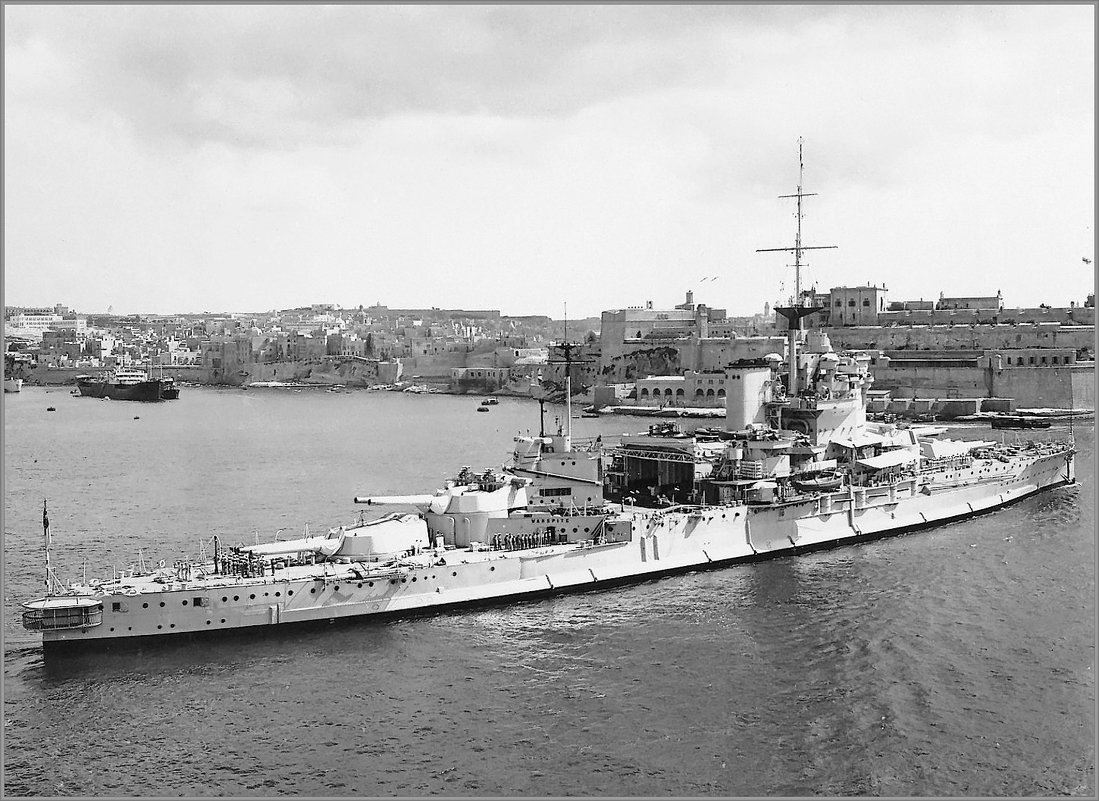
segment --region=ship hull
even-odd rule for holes
[[[153,402],[162,400],[162,382],[158,380],[152,380],[131,384],[115,384],[104,381],[77,379],[77,387],[81,396],[97,398],[108,398],[114,400],[121,400]]]
[[[274,627],[368,617],[409,615],[465,606],[504,603],[529,598],[615,586],[688,571],[713,568],[843,546],[933,527],[994,511],[1033,495],[1074,482],[1072,454],[1064,452],[1041,457],[1022,469],[990,484],[976,465],[972,484],[942,488],[929,494],[915,486],[877,494],[837,493],[813,498],[814,509],[756,508],[743,504],[681,511],[635,510],[618,518],[629,521],[628,539],[598,545],[536,548],[463,563],[463,550],[446,551],[446,564],[391,571],[385,575],[355,575],[352,566],[332,567],[328,575],[225,583],[219,577],[167,585],[163,592],[104,597],[101,625],[42,633],[47,651],[109,646],[118,643],[174,640],[181,634],[203,636],[217,633],[274,631]]]

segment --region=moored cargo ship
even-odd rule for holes
[[[172,379],[151,377],[147,371],[141,369],[117,368],[116,370],[102,373],[96,376],[85,375],[77,376],[76,383],[79,395],[87,397],[150,402],[179,398],[179,390]]]

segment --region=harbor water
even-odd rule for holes
[[[432,491],[463,464],[478,469],[506,462],[515,434],[538,432],[538,404],[505,398],[487,414],[475,412],[479,398],[362,391],[185,388],[177,401],[147,404],[73,397],[67,389],[28,387],[4,398],[4,793],[9,796],[682,795],[1095,796],[1095,492],[1093,423],[1075,424],[1078,482],[970,520],[866,544],[653,580],[614,589],[379,621],[365,621],[53,658],[19,624],[19,603],[44,591],[42,502],[48,500],[56,572],[63,581],[106,577],[135,563],[194,557],[214,533],[228,543],[320,532],[358,518],[354,495]],[[641,430],[651,421],[608,416],[574,420],[577,437]],[[971,425],[949,435],[998,440],[1016,435]],[[1019,436],[1067,438],[1066,425]],[[546,406],[547,426],[564,407]]]

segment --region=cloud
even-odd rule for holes
[[[606,8],[565,7],[335,6],[147,6],[7,7],[9,60],[25,66],[20,75],[32,73],[35,62],[50,61],[65,68],[68,78],[47,95],[37,94],[26,80],[18,98],[63,107],[75,116],[106,107],[132,121],[138,131],[198,143],[209,139],[246,144],[299,144],[349,121],[378,119],[393,114],[420,112],[554,116],[572,113],[591,102],[643,86],[667,85],[683,77],[685,59],[667,43],[668,27],[685,33],[705,23],[697,14],[678,16],[662,11],[623,15]]]
[[[684,275],[724,275],[703,301],[739,310],[760,308],[787,271],[782,255],[756,256],[754,249],[788,244],[793,234],[791,194],[798,183],[797,138],[805,137],[805,189],[821,195],[807,202],[806,242],[842,245],[811,260],[822,281],[934,279],[918,253],[946,265],[951,252],[981,258],[969,241],[997,241],[997,262],[1018,288],[1030,281],[1010,253],[1033,255],[1023,230],[1028,192],[1042,195],[1043,237],[1081,247],[1072,220],[1093,216],[1093,9],[1089,7],[697,6],[14,6],[5,6],[7,263],[6,286],[80,303],[69,264],[85,264],[113,278],[82,290],[95,298],[133,291],[131,309],[267,308],[316,300],[503,307],[543,313],[565,292],[578,315],[661,297],[678,302]],[[158,282],[146,275],[171,276],[171,294],[139,294]],[[1063,203],[1045,192],[1052,175],[1062,186]]]
[[[851,56],[847,49],[875,48],[884,58],[874,69],[904,56],[890,47],[895,37],[882,38],[882,26],[907,39],[934,35],[944,41],[971,42],[975,26],[995,28],[995,12],[971,12],[961,24],[961,11],[852,11],[841,7],[665,6],[377,6],[373,5],[145,6],[6,6],[6,46],[17,73],[9,83],[20,100],[58,107],[77,117],[108,109],[127,119],[143,134],[175,138],[193,146],[205,141],[229,141],[245,146],[290,146],[340,133],[343,124],[409,112],[561,118],[621,97],[722,85],[763,98],[765,88],[819,81]],[[52,80],[33,80],[34,66],[50,63]]]

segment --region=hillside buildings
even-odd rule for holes
[[[356,385],[428,382],[459,392],[563,393],[566,331],[547,316],[507,316],[496,310],[392,309],[380,304],[344,308],[332,303],[258,313],[168,315],[80,315],[63,306],[6,309],[5,328],[9,349],[24,352],[19,364],[55,372],[49,380],[59,384],[81,371],[118,366],[161,366],[180,379],[240,386],[261,381],[307,381]],[[1019,406],[1094,407],[1094,295],[1065,307],[1006,307],[1000,291],[979,296],[894,300],[884,285],[865,283],[809,292],[819,310],[807,322],[823,331],[836,349],[863,350],[872,355],[877,390],[888,390],[893,398],[1014,398]],[[786,359],[787,337],[765,307],[763,314],[734,318],[686,293],[682,303],[659,309],[652,302],[604,312],[599,320],[572,321],[567,336],[572,385],[579,391],[614,385],[638,404],[656,406],[721,406],[724,402],[724,374],[728,365],[743,360]],[[41,372],[22,376],[33,383],[47,377]]]
[[[346,309],[334,304],[315,304],[296,308],[259,313],[164,315],[75,315],[66,308],[6,308],[5,331],[8,348],[24,353],[28,382],[64,383],[80,372],[124,366],[164,368],[178,378],[199,383],[242,385],[259,381],[307,381],[356,384],[393,383],[405,378],[447,384],[456,377],[455,387],[473,389],[490,386],[488,381],[471,382],[453,372],[470,369],[497,371],[496,378],[516,382],[539,374],[555,324],[545,316],[506,316],[495,310],[391,309],[379,304]]]
[[[898,398],[1012,398],[1020,407],[1094,408],[1094,294],[1081,304],[1072,303],[1067,307],[1005,307],[1001,293],[969,297],[950,297],[942,292],[937,300],[890,300],[886,286],[868,283],[809,293],[820,311],[808,319],[808,327],[820,327],[837,349],[865,350],[874,356],[875,386]],[[636,402],[641,405],[702,406],[717,404],[717,385],[712,401],[699,381],[721,373],[727,365],[743,358],[786,357],[786,342],[783,332],[760,320],[730,326],[723,311],[695,303],[690,292],[685,303],[668,310],[651,305],[603,312],[597,383],[636,382]]]

